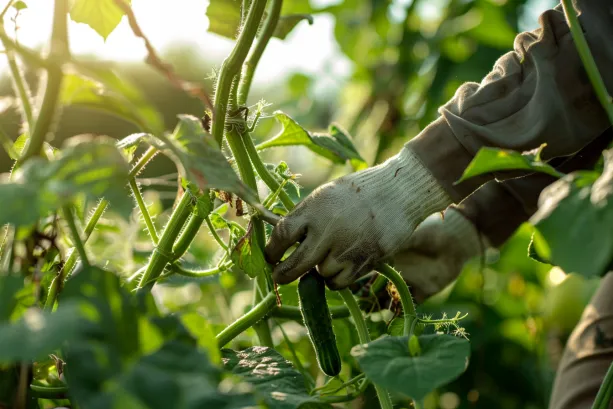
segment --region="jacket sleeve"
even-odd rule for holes
[[[521,178],[509,179],[503,182],[492,181],[488,182],[461,202],[457,207],[489,241],[492,246],[497,247],[503,244],[523,222],[527,221],[537,210],[539,196],[543,189],[555,181],[554,177],[544,174],[533,174]],[[550,163],[563,173],[569,173],[577,170],[592,169],[601,157],[601,153],[613,140],[613,129],[609,128],[602,134],[576,154],[569,158],[556,158]]]
[[[609,272],[602,280],[599,288],[584,311],[580,321],[573,331],[567,342],[557,373],[550,402],[549,409],[590,409],[598,392],[600,386],[609,367],[613,362],[613,298],[611,294],[613,290],[613,272]],[[613,409],[613,401],[608,407]]]
[[[505,179],[509,174],[487,175],[470,179],[460,184],[454,184],[480,148],[486,146],[523,151],[532,150],[547,142],[547,147],[543,153],[546,159],[573,155],[604,131],[609,125],[605,112],[596,97],[574,45],[564,14],[559,6],[540,15],[540,28],[532,32],[521,33],[516,37],[513,51],[506,54],[497,61],[492,71],[479,83],[467,83],[460,87],[453,98],[439,110],[441,116],[407,144],[444,187],[456,203],[493,178]],[[583,0],[575,7],[581,10],[580,18],[591,50],[609,90],[613,90],[613,41],[613,16],[609,0]]]

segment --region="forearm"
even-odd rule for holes
[[[518,35],[515,41],[515,50],[501,57],[490,74],[479,83],[468,83],[459,88],[454,97],[440,109],[441,117],[407,144],[415,152],[457,203],[491,179],[504,180],[519,173],[498,173],[470,179],[460,184],[455,184],[468,164],[481,147],[491,146],[521,151],[533,150],[545,142],[544,158],[548,159],[572,155],[592,141],[610,125],[585,73],[562,12],[556,9],[547,11],[540,17],[541,29]],[[613,90],[613,45],[597,32],[591,32],[604,25],[592,27],[589,20],[584,26],[588,40],[608,88]],[[604,13],[608,8],[605,0],[598,0],[590,3],[589,13],[582,17],[583,23],[587,17],[602,14],[601,20],[613,27],[613,15]]]
[[[613,272],[609,272],[601,281],[600,287],[584,311],[581,319],[568,340],[563,356],[558,368],[549,407],[551,409],[587,409],[591,408],[600,386],[607,371],[613,360],[613,298],[611,294],[613,290]]]

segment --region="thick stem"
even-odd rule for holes
[[[83,264],[87,267],[91,265],[88,258],[84,245],[77,228],[72,211],[72,208],[69,206],[63,206],[63,214],[71,232],[72,238],[76,249]]]
[[[184,229],[174,245],[172,252],[174,261],[178,259],[184,255],[193,241],[200,228],[206,219],[194,213],[193,212]]]
[[[187,192],[182,195],[182,197],[171,216],[149,261],[147,268],[142,276],[137,289],[141,289],[147,285],[152,285],[162,272],[167,264],[172,261],[172,249],[176,240],[192,211],[192,196]]]
[[[272,0],[271,8],[263,28],[259,37],[251,51],[244,65],[240,83],[238,89],[238,104],[241,106],[246,105],[253,77],[255,70],[264,51],[267,46],[270,39],[273,35],[279,20],[283,3],[283,0]]]
[[[50,51],[49,58],[52,63],[47,69],[47,81],[45,91],[40,109],[33,128],[30,133],[29,143],[27,144],[21,157],[17,162],[16,167],[20,166],[24,162],[28,159],[41,153],[46,138],[50,131],[54,120],[55,120],[63,77],[62,65],[69,53],[68,46],[67,16],[68,12],[68,0],[56,0],[54,10],[53,27],[50,45]]]
[[[394,269],[386,264],[382,263],[377,266],[378,272],[392,282],[397,289],[403,309],[404,317],[403,335],[409,335],[412,323],[416,317],[416,312],[412,296],[406,283],[400,274]]]
[[[44,309],[50,312],[53,308],[56,300],[63,286],[64,282],[76,264],[78,252],[73,248],[71,253],[58,274],[51,283],[45,304]],[[83,242],[86,243],[94,230],[96,225],[106,209],[109,203],[107,200],[101,200],[88,221],[84,230]]]
[[[586,40],[581,26],[571,0],[562,0],[563,9],[570,28],[571,34],[580,57],[599,101],[608,115],[609,120],[613,125],[613,101],[608,92]]]
[[[358,304],[350,290],[346,289],[338,291],[339,292],[352,316],[358,335],[361,344],[366,344],[370,342],[370,335],[369,335],[366,323]],[[375,389],[382,409],[394,409],[389,395],[385,389],[375,384]]]
[[[220,348],[224,347],[228,343],[250,327],[253,326],[265,317],[276,305],[276,296],[272,292],[269,293],[257,304],[248,312],[227,327],[215,337]]]
[[[129,182],[132,191],[144,221],[146,225],[150,236],[154,244],[158,244],[159,240],[156,230],[146,205],[144,202],[140,189],[135,179],[131,178]]]
[[[228,99],[234,78],[240,71],[244,61],[250,49],[258,29],[266,4],[266,0],[253,0],[250,8],[243,28],[240,33],[235,46],[231,53],[224,61],[222,65],[217,83],[217,88],[214,105],[215,111],[215,119],[212,125],[212,134],[216,141],[221,145],[224,131],[228,103]]]

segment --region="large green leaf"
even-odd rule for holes
[[[208,31],[231,39],[235,39],[239,32],[241,16],[241,0],[210,0],[206,13],[209,23]],[[289,1],[287,6],[285,3],[282,10],[282,15],[272,36],[282,39],[285,39],[288,34],[295,28],[300,21],[307,20],[311,25],[314,19],[308,13],[315,11],[309,6],[307,1]],[[307,7],[301,6],[300,3],[305,3]],[[266,15],[261,19],[265,21]]]
[[[222,349],[222,355],[225,369],[241,377],[255,388],[257,396],[271,409],[295,409],[307,404],[317,403],[317,398],[310,396],[306,389],[303,376],[286,360],[272,348],[264,347],[252,347],[239,352],[228,349]]]
[[[79,194],[84,194],[93,199],[104,197],[111,202],[112,208],[123,217],[129,217],[133,205],[125,187],[130,169],[126,160],[110,138],[88,136],[84,135],[67,139],[64,148],[57,157],[48,162],[38,158],[31,159],[15,173],[13,182],[0,184],[0,196],[5,204],[0,215],[0,224],[10,223],[16,226],[32,224],[41,217],[71,201]]]
[[[365,162],[358,153],[351,140],[343,130],[336,124],[331,125],[327,134],[319,133],[310,133],[302,127],[293,119],[281,111],[277,111],[273,114],[282,126],[281,132],[269,140],[262,143],[257,146],[258,150],[281,146],[303,145],[319,155],[327,158],[338,164],[343,164],[347,161],[351,162],[354,168],[358,169],[366,166]]]
[[[548,164],[541,161],[540,156],[540,152],[545,146],[544,144],[539,150],[534,153],[521,153],[516,151],[485,147],[481,148],[470,163],[457,183],[461,182],[472,177],[488,173],[512,170],[522,170],[545,173],[555,177],[561,176],[560,172]]]
[[[159,112],[148,103],[140,91],[134,85],[122,78],[112,70],[104,67],[95,67],[90,65],[80,64],[75,67],[76,72],[67,74],[64,79],[60,96],[60,101],[66,105],[77,105],[110,113],[137,125],[140,129],[157,135],[164,131],[164,124],[163,119]]]
[[[383,337],[367,344],[357,346],[352,350],[352,354],[368,378],[377,384],[395,392],[402,394],[419,401],[432,391],[452,381],[465,371],[467,365],[470,352],[469,342],[465,339],[447,335],[426,335],[418,337],[421,348],[421,354],[417,356],[411,356],[408,348],[408,337]]]
[[[613,224],[613,150],[604,151],[605,159],[605,170],[596,181],[594,172],[577,172],[557,181],[541,193],[539,211],[530,219],[536,228],[532,247],[539,259],[558,266],[568,273],[574,272],[589,276],[597,276],[606,272],[613,258],[613,233],[610,228]]]
[[[14,323],[6,323],[0,324],[0,363],[7,363],[17,361],[24,361],[37,359],[45,356],[60,347],[67,341],[75,337],[81,332],[80,325],[83,315],[78,303],[64,303],[53,313],[41,311],[35,308],[28,309],[21,319]]]
[[[179,122],[170,138],[163,138],[164,145],[160,147],[174,159],[180,171],[188,181],[194,183],[201,189],[214,188],[234,193],[253,205],[257,204],[257,194],[242,183],[221,151],[220,147],[211,135],[205,131],[200,120],[192,115],[179,115]]]
[[[120,22],[124,14],[122,10],[116,5],[114,0],[74,0],[70,12],[70,16],[73,21],[87,24],[106,40],[108,36],[117,26]],[[130,4],[132,0],[126,0],[126,3]]]

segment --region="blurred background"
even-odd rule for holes
[[[281,109],[310,131],[324,130],[334,120],[350,132],[361,154],[370,165],[384,161],[437,116],[437,108],[450,98],[464,81],[480,81],[501,55],[512,50],[514,37],[519,32],[538,28],[538,15],[556,4],[550,0],[294,0],[292,7],[314,15],[313,25],[303,22],[284,40],[273,38],[257,70],[250,105],[263,98],[269,104],[268,113]],[[546,409],[552,381],[565,341],[598,282],[588,281],[527,258],[531,229],[525,225],[500,251],[467,265],[456,285],[419,306],[422,313],[455,315],[456,310],[470,313],[464,322],[473,350],[469,370],[453,383],[428,398],[427,408],[459,408]],[[215,70],[234,45],[231,40],[208,32],[207,0],[131,0],[140,25],[162,56],[183,78],[202,83],[211,94]],[[142,62],[147,54],[141,41],[133,36],[125,19],[105,42],[86,25],[70,22],[71,49],[78,58],[113,65],[118,72],[135,84],[163,116],[167,129],[172,129],[180,112],[202,116],[202,104],[174,88],[161,75]],[[219,328],[238,315],[251,299],[240,278],[227,273],[214,281],[175,287],[164,292],[168,310],[202,309]],[[148,241],[136,217],[131,226],[110,220],[102,223],[94,241],[100,257],[127,274],[146,261],[147,249],[138,246]],[[62,114],[53,143],[58,146],[65,138],[85,132],[120,138],[137,131],[133,125],[103,113],[68,106]],[[311,154],[307,149],[298,147],[266,152],[268,162],[286,161],[294,173],[300,174],[301,196],[325,181],[351,171],[350,167],[338,166]],[[6,30],[15,32],[20,43],[42,50],[51,28],[52,1],[29,0],[27,9],[7,15]],[[170,161],[158,156],[141,176],[146,198],[159,226],[164,225],[166,210],[176,195],[173,177],[175,170]],[[12,100],[13,93],[5,60],[0,56],[0,126],[14,140],[20,135],[20,121]],[[211,238],[204,231],[191,250],[191,262],[201,265],[209,263],[216,257]],[[285,328],[304,351],[298,353],[304,360],[314,360],[302,328]],[[271,117],[261,120],[253,136],[259,140],[273,136],[279,127]],[[372,333],[385,333],[386,314],[368,316]],[[4,152],[0,152],[0,173],[8,171],[13,163]],[[37,89],[37,73],[25,67],[32,90]],[[126,249],[125,240],[132,238],[136,246]]]

